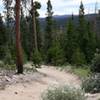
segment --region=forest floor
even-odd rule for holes
[[[33,73],[21,75],[13,75],[13,77],[8,77],[6,76],[5,80],[8,81],[9,84],[7,85],[6,86],[3,90],[0,90],[0,100],[41,100],[41,95],[48,87],[63,85],[68,85],[73,87],[73,86],[77,88],[79,88],[81,83],[80,79],[75,75],[71,73],[66,73],[68,72],[61,71],[53,67],[43,66],[41,67],[43,68],[39,68],[36,70],[38,71]],[[100,98],[100,94],[96,94],[92,95],[88,94],[88,100],[100,100],[97,98]],[[4,81],[3,84],[1,85],[4,85]]]

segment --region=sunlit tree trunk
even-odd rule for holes
[[[21,37],[20,30],[20,0],[16,0],[16,10],[15,15],[16,13],[15,21],[16,19],[16,25],[15,29],[16,33],[16,59],[17,63],[16,61],[17,68],[17,72],[18,74],[22,74],[23,72],[23,64],[22,51],[21,42],[20,35]]]

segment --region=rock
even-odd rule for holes
[[[18,94],[18,92],[15,92],[13,93]]]
[[[11,82],[11,79],[9,77],[5,76],[6,81]]]

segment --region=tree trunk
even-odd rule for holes
[[[37,40],[37,36],[36,23],[36,18],[35,13],[34,0],[31,0],[32,13],[33,26],[34,39],[34,44],[33,42],[34,46],[32,47],[33,49],[35,45],[35,51],[38,51],[38,45]],[[32,48],[32,50],[30,60],[32,60],[33,50]]]
[[[20,35],[21,37],[20,30],[20,0],[16,0],[16,18],[15,16],[16,24],[15,30],[16,32],[16,59],[17,63],[16,61],[17,68],[17,72],[18,74],[22,74],[23,72],[23,62],[22,51],[21,42]]]
[[[38,47],[37,40],[37,34],[36,25],[35,12],[34,8],[35,9],[33,6],[33,24],[34,36],[35,48],[36,51],[38,51]]]

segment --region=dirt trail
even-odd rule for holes
[[[34,81],[27,83],[19,83],[14,85],[8,86],[5,90],[1,91],[0,92],[0,100],[41,100],[41,93],[50,86],[58,85],[62,85],[67,84],[72,86],[79,87],[81,83],[77,76],[74,75],[69,73],[66,73],[62,71],[62,72],[53,67],[42,66],[42,68],[41,69],[37,69],[39,73],[42,77],[37,77],[39,78],[34,80]]]

